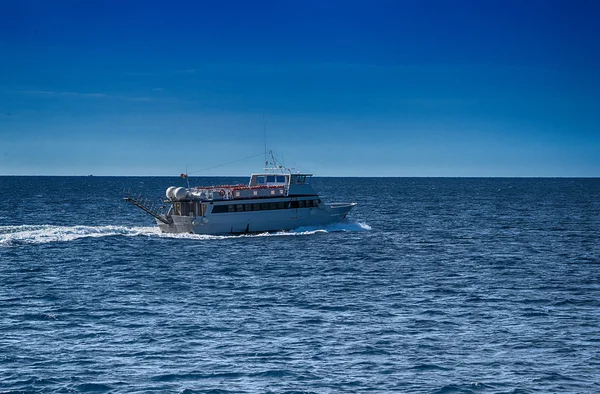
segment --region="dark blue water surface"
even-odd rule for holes
[[[348,222],[324,228],[304,228],[293,232],[226,237],[158,234],[151,217],[121,200],[125,188],[159,200],[167,186],[181,183],[174,178],[65,177],[0,177],[0,392],[145,392],[224,393],[286,392],[515,393],[600,393],[600,179],[316,178],[314,183],[326,202],[358,202]],[[242,179],[192,179],[192,183],[246,182]]]

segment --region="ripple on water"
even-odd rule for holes
[[[93,188],[79,178],[1,178],[0,193],[23,196],[22,205],[32,209],[14,211],[14,204],[0,205],[0,216],[6,219],[0,227],[0,385],[6,392],[131,392],[230,393],[277,392],[528,393],[599,392],[600,348],[600,277],[598,273],[600,205],[594,203],[600,192],[598,180],[472,179],[316,179],[325,194],[359,202],[348,222],[322,228],[305,228],[294,231],[234,236],[165,235],[158,232],[150,219],[122,203],[116,191],[133,182],[150,193],[170,186],[171,178],[93,178]],[[26,191],[36,189],[35,198]]]

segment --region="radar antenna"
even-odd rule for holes
[[[267,156],[267,143],[266,130],[265,119],[265,115],[263,111],[263,123],[264,141],[264,153],[265,167],[269,166],[268,165]]]

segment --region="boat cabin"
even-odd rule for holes
[[[312,174],[283,174],[264,173],[260,174],[252,174],[250,180],[249,187],[261,186],[274,187],[282,186],[303,185],[309,185],[311,182]]]
[[[290,175],[282,174],[252,174],[249,185],[250,187],[259,186],[288,186],[289,182]]]
[[[250,188],[256,187],[279,188],[288,192],[283,195],[295,196],[293,195],[315,195],[316,193],[311,185],[312,174],[305,173],[285,174],[262,173],[260,174],[252,174],[249,185]]]

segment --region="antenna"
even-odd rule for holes
[[[189,177],[188,169],[188,165],[186,163],[186,168],[185,177],[187,185],[188,190],[190,188]]]
[[[263,111],[263,123],[264,141],[264,153],[265,167],[268,167],[267,154],[267,145],[266,134],[265,115]]]

